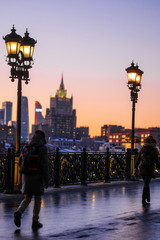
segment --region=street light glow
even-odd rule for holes
[[[130,73],[128,73],[128,83],[131,83],[140,84],[141,80],[141,76],[134,72]]]
[[[7,51],[9,55],[16,54],[18,54],[20,49],[20,43],[16,42],[6,42]]]
[[[136,80],[136,78],[137,74],[135,73],[129,73],[128,76],[128,81],[131,82],[135,82]]]

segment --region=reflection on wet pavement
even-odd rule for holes
[[[31,228],[32,219],[33,201],[31,203],[29,207],[24,214],[22,220],[22,225],[21,229],[17,229],[13,222],[13,213],[23,197],[20,195],[0,198],[0,239],[38,239],[42,240],[51,239],[61,240],[66,239],[70,240],[77,239],[97,239],[101,240],[110,239],[128,239],[132,240],[151,239],[160,239],[160,193],[159,182],[153,182],[151,185],[151,204],[150,208],[146,210],[142,209],[141,202],[142,183],[121,185],[106,188],[94,189],[90,189],[84,188],[80,191],[70,192],[62,192],[43,195],[43,198],[40,219],[44,226],[43,228],[35,232]]]

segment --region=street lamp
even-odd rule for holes
[[[17,99],[17,119],[16,140],[16,155],[19,156],[20,154],[20,150],[21,130],[21,103],[22,89],[22,85],[21,80],[24,80],[27,85],[30,80],[29,77],[29,69],[32,68],[33,62],[33,55],[34,47],[37,41],[36,41],[32,38],[29,37],[29,34],[27,29],[25,35],[23,38],[19,35],[16,32],[16,30],[13,24],[13,28],[11,29],[11,33],[2,38],[5,40],[8,55],[7,56],[7,61],[9,66],[10,64],[11,68],[11,73],[10,77],[12,82],[14,82],[16,78],[17,80],[18,78]]]
[[[142,75],[144,72],[139,69],[138,65],[135,65],[133,61],[132,60],[131,66],[127,68],[126,69],[128,77],[128,87],[131,91],[132,110],[132,131],[131,148],[131,154],[133,154],[134,150],[134,133],[135,115],[135,103],[137,103],[138,99],[138,92],[140,91],[141,87],[141,83]]]

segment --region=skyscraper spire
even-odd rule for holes
[[[59,91],[58,89],[56,95],[61,98],[67,97],[67,90],[65,90],[63,80],[63,72],[61,78],[61,83],[59,89]]]
[[[64,90],[63,75],[63,72],[61,78],[60,90]]]

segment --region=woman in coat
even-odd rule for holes
[[[160,165],[158,157],[159,156],[159,152],[156,146],[156,140],[151,136],[150,136],[145,139],[144,144],[140,152],[139,152],[135,166],[135,174],[139,168],[139,172],[143,179],[144,184],[143,188],[142,197],[142,205],[145,207],[149,206],[150,202],[150,189],[149,185],[152,177],[154,177],[155,167],[155,163],[157,167],[160,168]]]
[[[17,210],[14,214],[14,222],[17,227],[20,227],[21,223],[21,217],[23,213],[28,206],[31,201],[33,194],[34,196],[34,204],[33,215],[32,228],[39,228],[43,226],[38,220],[39,218],[39,214],[41,206],[41,197],[44,193],[44,187],[48,189],[48,164],[47,149],[45,145],[46,144],[45,135],[43,131],[37,130],[34,135],[28,147],[29,148],[35,148],[37,152],[37,154],[33,156],[38,157],[39,167],[37,171],[33,174],[29,174],[24,172],[22,166],[22,193],[24,194],[24,198],[22,202],[20,204]],[[24,154],[22,150],[22,155]]]

